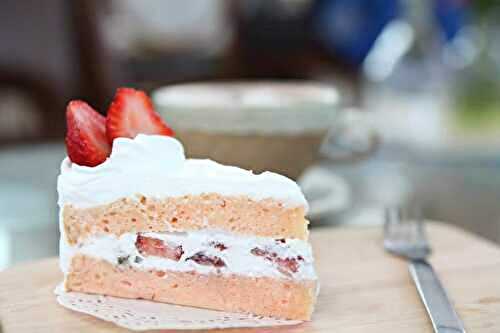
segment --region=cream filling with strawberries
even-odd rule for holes
[[[311,247],[307,242],[295,239],[276,239],[264,237],[241,237],[219,232],[207,231],[181,233],[126,233],[119,237],[111,235],[106,235],[90,238],[85,243],[73,246],[61,243],[61,268],[66,274],[70,268],[71,258],[76,254],[81,254],[105,260],[115,265],[133,268],[139,270],[154,270],[193,271],[203,274],[213,273],[226,275],[233,274],[256,277],[262,276],[285,279],[302,280],[316,280]]]

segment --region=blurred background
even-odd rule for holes
[[[56,178],[64,155],[65,105],[71,99],[84,99],[103,114],[118,86],[132,86],[152,93],[157,109],[179,134],[190,155],[210,157],[257,170],[270,169],[297,178],[311,204],[312,227],[381,224],[384,206],[417,203],[425,217],[456,225],[500,243],[500,2],[492,0],[274,0],[233,1],[225,0],[170,1],[158,0],[44,0],[1,0],[0,5],[0,225],[0,270],[20,261],[57,255],[58,241]],[[201,81],[205,84],[171,89],[161,87]],[[240,80],[258,82],[250,85],[230,83]],[[313,86],[324,92],[309,90]]]

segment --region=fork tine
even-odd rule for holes
[[[386,223],[390,224],[394,222],[395,218],[398,215],[396,214],[395,214],[397,209],[396,209],[393,207],[386,207],[385,209],[386,219]]]
[[[417,232],[419,239],[420,243],[421,242],[427,246],[428,246],[428,240],[425,229],[424,222],[422,218],[418,218],[417,221]]]
[[[386,207],[384,210],[385,215],[384,224],[384,233],[386,237],[391,237],[389,236],[393,235],[394,225],[399,222],[398,219],[398,214],[394,214],[396,213],[396,209],[392,207]]]
[[[384,237],[389,241],[393,241],[401,239],[401,233],[399,229],[401,227],[403,215],[402,209],[399,207],[387,207],[385,210]]]
[[[412,242],[416,242],[416,243],[420,242],[424,239],[425,235],[423,233],[423,225],[421,219],[420,210],[417,205],[413,204],[405,207],[405,215],[403,220],[406,224],[406,239]]]

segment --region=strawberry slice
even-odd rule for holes
[[[167,258],[172,260],[179,261],[184,252],[181,245],[172,247],[167,244],[162,240],[154,238],[138,235],[135,243],[136,247],[141,254],[145,256],[155,256]]]
[[[105,123],[106,123],[105,117],[96,112],[93,108],[83,101],[77,100],[69,102],[66,112],[67,128],[67,132],[65,140],[68,156],[72,162],[81,165],[93,167],[104,162],[111,152],[111,147],[107,140]]]
[[[186,261],[191,260],[195,261],[197,264],[205,266],[223,267],[226,266],[225,262],[220,258],[216,256],[209,256],[202,252],[197,252],[192,256],[186,259]]]
[[[296,259],[294,258],[278,258],[274,261],[278,264],[278,270],[282,273],[286,275],[290,272],[296,273],[298,271],[299,265]]]
[[[142,91],[129,88],[118,88],[114,98],[108,110],[106,122],[106,127],[108,140],[111,144],[115,138],[120,137],[134,138],[138,134],[153,134],[171,136],[175,135],[173,130],[165,124],[159,115],[154,110],[153,105],[149,97]]]
[[[261,257],[276,264],[277,264],[277,268],[281,273],[285,275],[290,276],[298,271],[300,265],[299,261],[303,261],[304,259],[302,256],[281,258],[282,257],[278,257],[277,253],[255,247],[250,251],[253,255]]]

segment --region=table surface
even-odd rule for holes
[[[268,329],[269,331],[316,332],[433,332],[427,316],[409,276],[406,262],[385,253],[382,247],[382,234],[380,228],[331,228],[315,229],[311,234],[321,285],[321,291],[312,321],[293,327]],[[431,259],[469,333],[478,332],[500,332],[500,248],[487,241],[453,227],[438,223],[429,223],[428,233],[435,252]],[[0,317],[3,333],[42,332],[125,332],[126,330],[87,315],[76,313],[59,306],[52,291],[62,278],[56,257],[18,266],[0,273]],[[223,332],[264,331],[252,329],[231,329]]]

